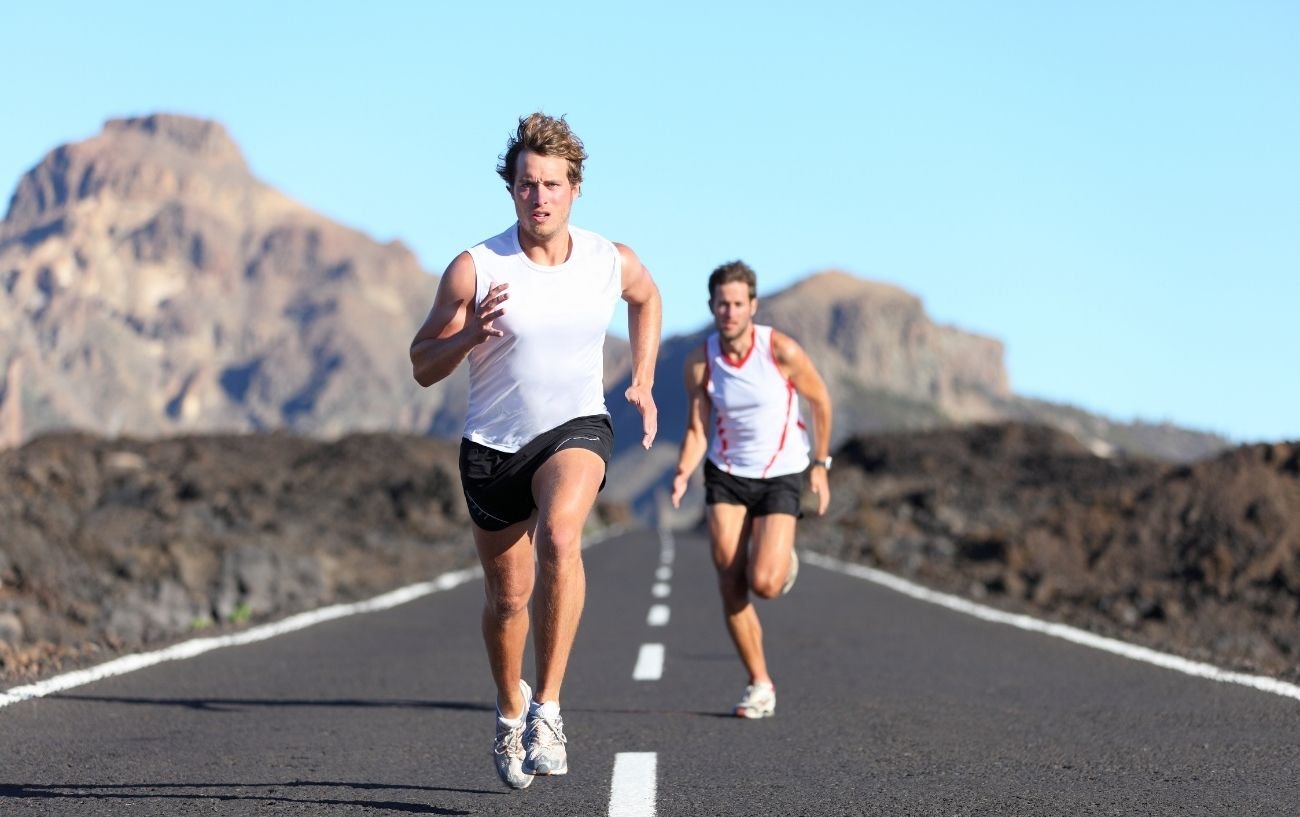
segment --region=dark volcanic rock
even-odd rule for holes
[[[1064,433],[1040,426],[994,425],[947,431],[854,438],[836,454],[832,508],[826,517],[805,520],[800,535],[801,545],[917,578],[920,582],[1017,610],[1034,612],[1216,664],[1292,678],[1300,676],[1300,444],[1248,445],[1199,464],[1174,466],[1145,460],[1099,458]]]
[[[457,477],[454,445],[444,441],[395,435],[352,436],[333,443],[280,435],[195,437],[146,442],[64,435],[44,437],[0,456],[0,676],[11,681],[121,650],[161,642],[205,627],[235,625],[367,595],[475,562]]]

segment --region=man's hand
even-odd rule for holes
[[[830,491],[828,483],[828,473],[824,467],[813,465],[810,474],[810,485],[812,492],[818,496],[818,515],[824,515],[828,507],[830,499]]]
[[[680,502],[686,491],[688,486],[690,474],[679,471],[674,478],[672,486],[671,502],[675,509],[680,508]]]
[[[649,387],[632,385],[625,392],[625,397],[629,403],[636,407],[642,416],[644,434],[642,444],[644,449],[649,450],[657,433],[657,408]]]
[[[489,338],[504,336],[504,332],[493,325],[494,321],[506,313],[502,304],[510,297],[506,291],[508,284],[500,283],[492,287],[479,304],[473,317],[467,320],[461,331],[471,338],[473,345],[481,344]]]

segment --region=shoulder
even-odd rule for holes
[[[708,344],[707,339],[692,347],[686,355],[683,371],[687,384],[693,387],[702,387],[707,377],[708,369]]]
[[[633,249],[627,245],[613,241],[612,244],[619,256],[621,262],[624,268],[642,268],[641,261]]]
[[[708,340],[705,339],[692,347],[687,354],[685,361],[687,367],[706,364],[708,355]]]
[[[799,343],[788,335],[772,327],[764,327],[771,333],[769,342],[773,356],[778,363],[789,364],[803,355],[803,350]]]
[[[446,287],[454,290],[467,288],[473,290],[476,284],[476,264],[471,250],[466,250],[458,254],[447,267],[440,282],[440,287]]]

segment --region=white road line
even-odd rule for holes
[[[672,568],[666,565],[656,568],[655,578],[660,581],[669,581],[672,576]]]
[[[671,587],[668,583],[662,582],[658,582],[652,586],[652,595],[656,598],[665,598],[669,596],[671,592]]]
[[[669,622],[670,616],[670,609],[668,605],[662,604],[655,604],[650,609],[647,618],[647,624],[650,626],[664,626]]]
[[[867,580],[920,600],[935,604],[987,621],[1009,625],[1024,630],[1039,633],[1186,674],[1219,682],[1238,684],[1266,692],[1300,700],[1300,686],[1275,679],[1224,670],[1209,664],[1197,662],[1061,624],[1043,621],[1026,615],[1008,613],[954,596],[928,589],[901,578],[870,567],[848,563],[815,552],[801,551],[801,558],[814,565]]]
[[[664,645],[656,643],[647,643],[641,645],[635,667],[633,671],[633,680],[644,681],[652,681],[659,680],[662,675],[664,660]]]
[[[60,675],[29,685],[12,688],[0,694],[0,708],[20,701],[41,697],[107,678],[124,674],[166,662],[194,657],[212,650],[257,642],[342,617],[387,609],[439,591],[450,589],[481,575],[481,569],[474,568],[444,574],[432,581],[414,584],[361,602],[334,605],[291,616],[281,620],[228,635],[193,639],[157,651],[127,655],[93,667]]]
[[[621,752],[616,754],[611,784],[611,792],[608,817],[656,817],[656,777],[657,755],[652,752]]]
[[[659,531],[659,536],[661,544],[661,563],[664,565],[672,565],[675,553],[675,542],[671,530],[662,527]]]
[[[364,601],[334,605],[290,616],[281,620],[228,635],[192,639],[157,651],[126,655],[99,665],[49,678],[39,682],[0,692],[0,708],[22,701],[42,697],[107,678],[121,675],[165,662],[190,658],[216,649],[253,643],[306,628],[329,620],[391,608],[439,591],[450,589],[482,575],[480,567],[446,573],[428,582],[412,584]],[[625,532],[622,526],[613,526],[597,534],[584,538],[583,550]]]

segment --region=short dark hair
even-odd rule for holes
[[[751,300],[756,298],[756,274],[747,264],[740,260],[735,260],[721,265],[712,272],[709,278],[708,284],[710,300],[713,298],[717,287],[731,282],[742,282],[747,284]]]
[[[543,156],[556,156],[568,160],[568,180],[573,186],[582,182],[582,163],[588,156],[580,139],[572,132],[563,116],[554,118],[539,111],[520,118],[516,132],[509,137],[506,152],[500,157],[497,172],[507,183],[509,189],[513,190],[517,160],[521,151],[528,150]]]

